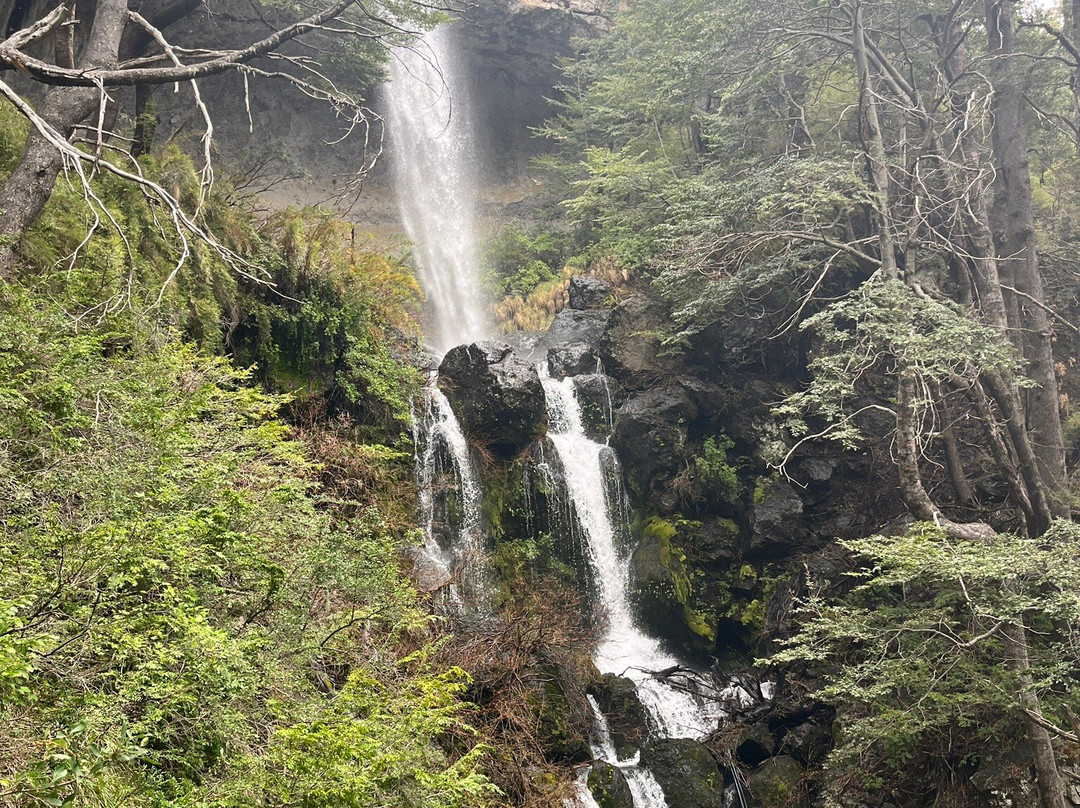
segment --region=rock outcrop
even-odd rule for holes
[[[611,374],[621,379],[646,374],[663,374],[672,372],[677,364],[674,360],[663,355],[660,340],[661,328],[669,322],[667,308],[662,303],[642,295],[633,295],[611,310],[600,341],[600,354],[605,366]]]
[[[642,750],[641,761],[653,774],[663,789],[669,806],[681,808],[724,808],[724,778],[714,758],[704,745],[692,739],[673,739],[654,740]]]
[[[598,278],[586,276],[572,276],[569,287],[569,308],[576,310],[589,310],[602,309],[611,293],[610,285]]]
[[[496,342],[479,342],[453,348],[446,354],[439,368],[440,383],[469,438],[504,458],[514,457],[544,433],[547,424],[543,390],[535,367],[517,357],[508,344]]]
[[[684,466],[689,424],[699,412],[684,390],[677,386],[668,386],[639,394],[629,399],[619,410],[616,416],[613,443],[626,470],[630,495],[638,503],[658,506],[669,511],[675,504],[670,485]]]
[[[588,786],[599,808],[635,808],[632,793],[622,771],[611,764],[604,761],[597,761],[593,765],[588,778]]]

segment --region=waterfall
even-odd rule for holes
[[[629,553],[618,548],[613,514],[621,503],[611,501],[607,467],[617,476],[617,462],[610,447],[587,437],[573,379],[553,380],[543,362],[538,368],[545,393],[549,418],[549,437],[561,462],[568,492],[586,541],[586,556],[608,621],[593,660],[601,672],[618,674],[633,681],[639,698],[648,715],[653,734],[658,737],[701,739],[716,729],[724,712],[719,697],[733,695],[730,687],[719,693],[700,677],[684,674],[677,659],[662,650],[657,640],[643,633],[635,623],[629,597],[630,574]],[[598,742],[593,754],[620,768],[632,792],[636,808],[660,808],[665,805],[663,793],[652,774],[632,760],[618,761],[604,717],[595,702],[590,699]],[[677,682],[674,675],[656,677],[652,672],[679,670]]]
[[[440,355],[457,345],[482,339],[492,332],[477,277],[476,210],[478,162],[473,149],[467,79],[454,49],[452,26],[443,25],[428,33],[409,48],[395,49],[386,96],[394,181],[402,221],[414,248],[419,277],[427,298],[432,320],[426,331],[431,348]]]
[[[417,470],[422,524],[424,528],[423,562],[417,567],[426,571],[429,589],[446,588],[452,601],[458,605],[483,605],[490,594],[489,583],[483,561],[483,539],[481,509],[482,490],[470,456],[468,444],[460,424],[443,392],[432,383],[424,389],[424,417],[414,417],[415,466]],[[453,479],[450,488],[455,489],[457,506],[456,529],[448,541],[440,542],[436,530],[440,515],[437,505],[437,491],[448,486],[442,478],[448,475]]]

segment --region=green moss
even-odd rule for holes
[[[704,576],[687,564],[687,556],[676,540],[687,527],[700,526],[700,523],[677,518],[673,521],[653,515],[647,518],[642,527],[643,541],[655,542],[659,562],[665,572],[666,584],[654,583],[651,588],[653,595],[681,612],[682,620],[689,632],[711,644],[716,640],[716,623],[710,604],[700,603],[696,593],[700,587],[694,585]]]

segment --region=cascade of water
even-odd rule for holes
[[[607,720],[594,698],[590,694],[587,698],[592,711],[594,726],[594,737],[593,756],[619,768],[630,790],[636,808],[668,808],[664,792],[652,773],[640,766],[640,752],[636,752],[629,759],[619,760]]]
[[[428,561],[442,571],[444,579],[440,585],[450,584],[449,589],[452,598],[460,603],[463,589],[473,603],[482,603],[490,593],[483,563],[483,539],[481,509],[482,491],[478,477],[472,463],[466,438],[448,400],[438,387],[431,385],[424,389],[425,417],[416,434],[416,464],[420,494],[421,519],[425,532],[424,552]],[[449,546],[442,546],[436,536],[437,511],[436,494],[440,475],[448,472],[453,475],[456,488],[459,513],[456,534]],[[444,456],[449,456],[449,468],[445,467]]]
[[[607,613],[608,625],[599,645],[594,660],[601,672],[617,673],[634,681],[640,699],[658,736],[701,738],[716,728],[724,710],[713,698],[703,698],[693,691],[699,682],[682,677],[676,683],[669,678],[656,678],[650,672],[676,668],[678,660],[661,649],[657,640],[646,635],[635,624],[628,594],[630,570],[628,556],[618,550],[604,470],[605,454],[610,464],[615,462],[609,447],[592,440],[585,434],[580,407],[572,378],[553,380],[542,362],[539,369],[547,403],[549,419],[549,437],[561,461],[569,494],[587,543],[586,549],[602,603]]]
[[[415,248],[420,278],[434,319],[426,337],[439,355],[457,345],[482,339],[491,332],[477,278],[476,209],[478,162],[474,153],[466,77],[455,52],[451,26],[445,24],[428,33],[413,46],[395,50],[387,96],[387,122],[394,145],[391,150],[394,178],[403,224]]]

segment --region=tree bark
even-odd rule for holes
[[[852,0],[851,15],[853,54],[857,70],[859,86],[859,105],[865,127],[865,137],[871,177],[875,192],[878,224],[878,239],[882,271],[891,278],[899,278],[894,236],[891,228],[889,191],[890,179],[876,96],[873,84],[865,35],[861,0]]]
[[[1013,4],[1010,0],[984,0],[989,58],[987,69],[993,88],[991,108],[993,118],[992,148],[997,170],[994,203],[1001,228],[997,241],[999,260],[1006,265],[1018,291],[1042,303],[1045,298],[1037,248],[1026,129],[1023,119],[1023,89],[1015,62]],[[1023,353],[1036,388],[1025,393],[1025,412],[1040,472],[1044,482],[1051,490],[1050,505],[1055,516],[1068,516],[1068,507],[1063,495],[1065,484],[1065,455],[1061,429],[1058,388],[1052,350],[1052,328],[1047,312],[1037,305],[1027,306],[1018,301]]]
[[[63,164],[60,154],[36,129],[30,128],[22,158],[11,175],[0,188],[0,200],[4,200],[4,206],[0,213],[0,278],[9,278],[14,271],[16,251],[22,236],[41,212],[48,200]],[[98,67],[112,68],[117,64],[120,43],[127,20],[127,0],[99,0],[85,50],[79,61],[80,70]],[[67,135],[103,102],[100,91],[94,87],[59,87],[48,90],[39,112],[42,118],[56,130]]]
[[[1043,808],[1067,808],[1063,784],[1049,732],[1039,721],[1042,717],[1040,705],[1031,673],[1026,631],[1025,627],[1009,625],[1002,629],[1009,658],[1009,665],[1017,673],[1020,683],[1019,701],[1023,710],[1027,737],[1032,749],[1032,755],[1040,798]]]

